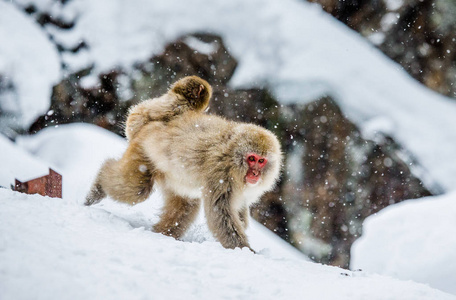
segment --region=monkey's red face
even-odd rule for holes
[[[248,153],[246,157],[246,160],[249,168],[246,174],[245,179],[246,182],[252,184],[256,184],[259,180],[261,177],[263,169],[266,165],[268,160],[264,157],[260,156],[255,153]]]

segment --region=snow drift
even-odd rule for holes
[[[456,225],[456,193],[436,197],[429,197],[412,201],[408,201],[386,208],[376,215],[367,218],[364,224],[362,237],[355,242],[351,250],[352,254],[351,268],[356,269],[360,268],[368,272],[387,275],[406,280],[427,283],[434,287],[450,293],[456,294],[456,282],[454,274],[456,274],[456,236],[454,232]]]

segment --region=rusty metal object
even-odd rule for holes
[[[62,176],[58,173],[51,169],[49,169],[49,175],[44,176],[24,182],[22,182],[16,179],[15,182],[15,190],[23,193],[32,194],[39,194],[43,196],[47,196],[51,197],[62,198]]]

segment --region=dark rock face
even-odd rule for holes
[[[227,88],[226,85],[231,78],[237,65],[237,61],[230,55],[223,42],[219,36],[208,34],[196,34],[183,37],[174,42],[167,45],[163,53],[157,56],[152,57],[148,62],[136,65],[140,75],[132,81],[132,88],[135,92],[135,97],[134,102],[140,101],[163,94],[173,82],[183,77],[190,75],[196,75],[208,81],[213,87],[213,99],[218,99],[223,97],[226,93]]]
[[[123,134],[123,124],[127,113],[128,107],[133,103],[130,101],[123,101],[119,92],[121,85],[119,78],[126,75],[119,71],[114,70],[107,74],[98,75],[100,84],[94,87],[87,88],[81,87],[80,80],[88,71],[72,74],[54,87],[52,93],[50,110],[47,114],[42,116],[30,127],[29,132],[34,133],[46,127],[75,122],[85,122],[95,124],[121,135]]]
[[[320,4],[324,10],[330,13],[343,22],[369,39],[381,49],[384,53],[397,62],[416,79],[432,89],[451,97],[456,97],[456,87],[454,83],[456,78],[456,2],[452,0],[406,0],[395,2],[384,0],[353,0],[349,1],[333,0],[308,0]]]
[[[123,124],[129,106],[143,100],[163,94],[173,82],[187,75],[199,75],[210,83],[214,90],[209,112],[221,115],[233,120],[256,123],[273,131],[281,141],[286,160],[282,178],[275,190],[264,195],[260,203],[252,209],[253,217],[317,261],[347,267],[349,263],[350,248],[353,242],[361,233],[362,222],[366,217],[391,204],[404,200],[429,195],[419,179],[412,174],[408,165],[401,157],[406,157],[404,150],[389,137],[381,137],[375,141],[364,139],[357,127],[346,118],[332,99],[326,97],[305,105],[280,105],[266,89],[235,90],[226,86],[235,71],[237,62],[228,52],[220,37],[207,34],[195,34],[180,38],[166,47],[163,53],[135,66],[132,70],[116,70],[98,76],[99,84],[94,87],[84,87],[81,82],[92,70],[86,70],[70,76],[54,87],[51,108],[52,113],[41,117],[29,131],[35,132],[47,126],[71,122],[88,122],[96,124],[119,134],[123,134]]]
[[[74,122],[86,122],[95,124],[114,132],[123,135],[123,128],[128,108],[132,105],[144,100],[156,97],[166,92],[170,85],[177,80],[188,75],[197,75],[207,80],[213,87],[213,101],[214,105],[229,95],[233,96],[234,91],[228,91],[226,84],[232,76],[237,65],[236,60],[229,54],[220,37],[206,34],[196,34],[186,36],[167,46],[162,54],[152,57],[146,62],[134,66],[133,70],[113,70],[109,73],[98,75],[98,84],[92,87],[84,87],[82,83],[83,79],[90,75],[91,69],[81,71],[70,75],[54,87],[51,100],[51,114],[41,116],[31,127],[29,131],[33,134],[45,127]],[[211,51],[204,54],[189,46],[202,47]]]
[[[286,133],[294,138],[288,152],[296,170],[287,170],[292,173],[283,184],[282,198],[288,212],[290,239],[292,243],[318,261],[348,268],[350,248],[353,242],[361,235],[362,221],[368,216],[391,204],[407,199],[422,197],[431,194],[412,173],[407,165],[412,161],[404,161],[403,157],[407,157],[407,153],[389,137],[382,137],[375,141],[364,139],[356,126],[346,119],[334,101],[329,98],[323,98],[307,105],[293,107],[291,111],[295,113]],[[301,174],[299,179],[293,173]]]

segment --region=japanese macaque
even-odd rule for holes
[[[170,88],[168,92],[160,97],[144,101],[130,109],[126,124],[125,134],[128,140],[131,140],[140,130],[144,125],[152,121],[168,121],[175,117],[187,111],[192,110],[198,112],[204,112],[208,106],[212,93],[212,89],[208,82],[196,76],[187,76],[173,84]]]
[[[181,237],[196,218],[202,201],[209,229],[225,248],[247,247],[251,250],[245,231],[248,224],[249,206],[258,200],[263,193],[273,188],[279,176],[282,157],[280,145],[275,135],[269,131],[256,125],[229,121],[217,116],[204,114],[198,109],[187,109],[177,116],[165,121],[150,121],[138,127],[138,131],[130,137],[128,148],[119,160],[109,159],[103,164],[93,185],[86,199],[86,205],[91,205],[100,201],[108,195],[115,200],[131,204],[141,202],[147,199],[155,186],[159,186],[165,198],[165,202],[159,222],[153,226],[153,231],[177,238]],[[210,91],[205,85],[205,90]]]

